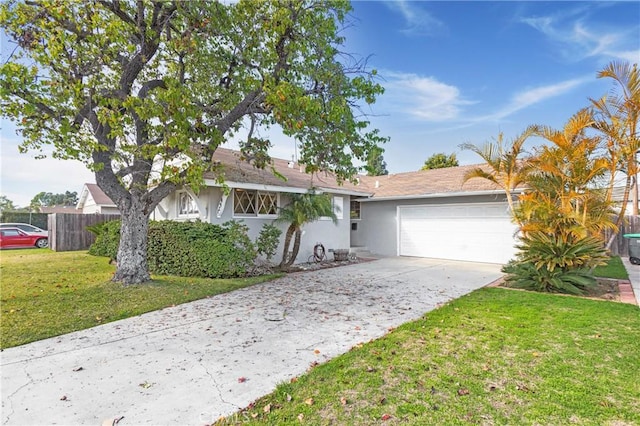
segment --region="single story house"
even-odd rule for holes
[[[151,217],[157,220],[200,220],[213,223],[222,223],[232,219],[243,221],[250,229],[250,237],[255,240],[264,223],[272,223],[277,216],[278,208],[287,204],[288,193],[305,193],[310,187],[331,195],[338,220],[336,226],[328,219],[305,225],[297,262],[305,262],[312,253],[315,243],[322,243],[326,249],[345,249],[358,247],[379,255],[429,257],[495,263],[505,263],[514,256],[517,228],[511,221],[504,192],[491,183],[481,179],[473,179],[465,183],[463,179],[465,173],[476,166],[466,166],[372,177],[359,175],[357,184],[346,182],[341,186],[330,173],[306,174],[302,166],[292,161],[274,159],[273,168],[287,180],[279,178],[270,170],[257,169],[241,159],[239,152],[218,147],[213,160],[223,165],[222,172],[228,192],[217,181],[217,175],[213,173],[205,174],[205,186],[196,194],[188,188],[179,189],[162,201]],[[284,231],[288,225],[282,223],[279,227]],[[282,242],[277,255],[278,260],[282,249]]]
[[[76,207],[82,214],[115,214],[119,215],[120,213],[114,202],[101,190],[97,184],[89,183],[85,183],[81,191]]]

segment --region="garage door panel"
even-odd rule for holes
[[[405,206],[399,208],[399,255],[406,256],[428,257],[485,262],[506,263],[514,254],[514,235],[516,228],[511,222],[506,210],[506,204],[499,203],[488,205],[473,205]]]

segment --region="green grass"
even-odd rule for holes
[[[607,278],[622,279],[629,279],[628,274],[620,257],[618,256],[612,256],[609,260],[606,265],[596,267],[593,274],[597,277]]]
[[[132,286],[125,286],[109,281],[115,269],[106,258],[91,256],[84,252],[54,252],[48,249],[31,249],[27,250],[4,250],[0,252],[0,300],[1,304],[0,331],[0,348],[7,348],[62,334],[87,328],[108,322],[238,289],[271,279],[276,276],[268,276],[234,279],[220,279],[186,278],[170,276],[154,276],[151,283]]]
[[[315,425],[458,425],[474,424],[529,425],[539,424],[616,425],[640,425],[640,310],[635,306],[618,303],[486,287],[426,315],[423,319],[403,325],[382,338],[354,348],[346,354],[317,367],[290,383],[281,384],[275,392],[257,401],[248,408],[220,422],[224,424]]]

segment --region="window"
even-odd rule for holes
[[[350,218],[353,219],[360,219],[361,217],[361,206],[360,202],[352,200],[350,203]]]
[[[234,189],[234,215],[237,216],[251,217],[264,216],[273,216],[277,215],[278,201],[278,194],[275,192],[260,191],[239,189]]]
[[[333,213],[335,214],[337,220],[339,220],[343,219],[344,215],[343,214],[343,197],[339,196],[333,196],[331,199]],[[331,218],[327,216],[323,216],[319,218],[321,219],[319,220],[331,220]]]
[[[187,192],[181,191],[183,192],[179,192],[178,201],[178,216],[195,216],[199,214],[199,210],[195,201]]]

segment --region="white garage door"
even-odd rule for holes
[[[426,257],[494,263],[505,263],[514,257],[516,241],[514,237],[517,227],[511,223],[507,203],[488,203],[484,204],[470,204],[415,206],[398,206],[398,215],[399,255],[404,256]]]

